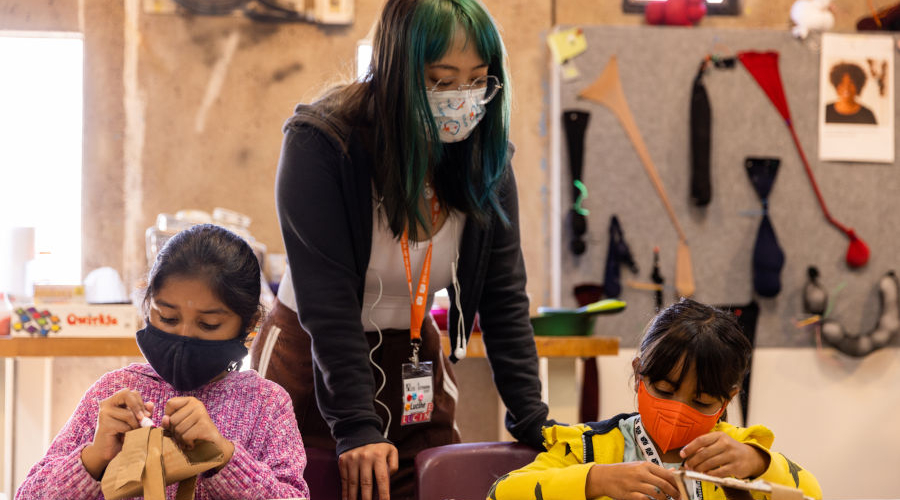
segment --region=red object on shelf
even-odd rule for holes
[[[445,309],[431,309],[430,313],[432,317],[435,321],[439,330],[443,331],[447,331],[447,320],[448,311]]]
[[[690,26],[696,23],[705,16],[707,9],[705,0],[667,0],[665,1],[658,1],[648,2],[645,7],[645,18],[648,24],[657,25],[669,25]]]
[[[448,331],[448,312],[446,309],[434,308],[429,311],[439,330],[444,331]],[[477,314],[476,315],[472,332],[480,332],[479,318]]]

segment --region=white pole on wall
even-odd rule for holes
[[[550,272],[550,305],[556,307],[561,307],[561,264],[562,260],[561,247],[562,236],[561,231],[561,188],[560,184],[561,158],[561,133],[559,121],[560,111],[560,71],[551,56],[549,62],[550,87],[549,124],[550,137],[549,166],[549,205],[550,249],[549,256],[550,260],[548,268]],[[539,358],[539,376],[542,387],[542,400],[550,406],[549,382],[550,374],[549,362],[547,358]]]
[[[560,122],[561,109],[561,93],[560,70],[551,56],[549,60],[550,88],[550,111],[549,115],[550,127],[549,187],[550,193],[550,264],[550,301],[552,307],[561,307],[562,241],[561,198],[561,130]]]

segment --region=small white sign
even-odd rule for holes
[[[894,163],[894,46],[893,37],[889,35],[850,35],[827,33],[823,35],[821,56],[819,114],[819,160],[890,163]]]
[[[132,304],[40,304],[14,307],[11,316],[11,335],[17,337],[133,337],[142,324],[138,309]]]

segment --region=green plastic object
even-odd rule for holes
[[[532,317],[531,321],[535,335],[544,336],[587,336],[591,334],[597,315],[618,313],[624,310],[626,306],[626,302],[616,299],[605,299],[577,308],[554,308],[542,307],[538,308],[539,315]]]

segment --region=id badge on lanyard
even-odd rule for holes
[[[402,364],[403,398],[403,413],[401,419],[401,426],[420,423],[430,422],[434,409],[434,382],[432,361],[416,363],[411,362]]]
[[[663,463],[658,456],[654,445],[650,440],[649,436],[644,429],[639,418],[635,420],[634,431],[635,444],[639,451],[645,458],[648,461],[659,466],[663,467]],[[686,489],[692,500],[703,500],[702,486],[700,481],[692,480],[687,480],[694,486]],[[673,500],[672,498],[667,495],[667,500]]]
[[[403,413],[400,426],[430,422],[434,408],[434,379],[432,362],[420,362],[418,354],[421,343],[421,328],[424,320],[428,294],[433,242],[429,241],[417,288],[413,289],[408,237],[408,230],[405,230],[401,238],[401,244],[411,303],[410,324],[410,338],[412,349],[412,356],[409,363],[402,364],[403,400]],[[440,206],[433,194],[430,200],[432,229],[436,226],[440,212]]]

